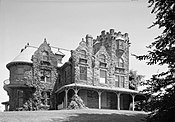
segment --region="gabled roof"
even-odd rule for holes
[[[64,58],[65,54],[58,50],[55,54],[58,55],[62,55]]]
[[[32,64],[33,63],[31,59],[32,59],[32,55],[36,52],[34,51],[37,51],[38,47],[30,46],[31,45],[26,45],[24,49],[22,49],[20,53],[10,62],[5,66],[8,68],[9,68],[9,66],[15,63],[27,63]],[[58,55],[62,55],[64,57],[65,56],[64,53],[63,53],[60,51],[55,49],[51,50],[54,51],[52,52]],[[64,64],[59,64],[58,62],[58,67],[60,67]]]

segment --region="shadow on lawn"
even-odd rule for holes
[[[145,120],[146,115],[144,114],[136,114],[132,115],[120,114],[94,114],[80,113],[82,114],[78,114],[70,116],[67,118],[52,118],[52,121],[48,121],[51,122],[145,122],[146,118]]]

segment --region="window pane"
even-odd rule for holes
[[[86,58],[86,51],[84,50],[80,50],[81,59],[82,58]]]
[[[121,76],[121,79],[122,87],[124,87],[125,81],[125,77],[123,76]]]
[[[104,70],[100,70],[100,83],[107,83],[106,78],[106,71]]]
[[[87,80],[87,67],[80,66],[80,80]]]
[[[124,63],[123,59],[120,58],[119,61],[119,67],[124,67]]]
[[[23,67],[19,67],[18,70],[18,74],[23,74],[24,72],[24,68]]]
[[[118,87],[119,87],[120,78],[117,74],[115,77],[115,86]]]
[[[42,52],[43,59],[44,61],[48,61],[48,52],[44,51],[45,52]]]
[[[101,54],[103,55],[99,55],[101,56],[99,57],[101,62],[106,62],[106,58],[104,54]]]
[[[105,78],[106,76],[106,71],[102,70],[100,70],[100,78]]]

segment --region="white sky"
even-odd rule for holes
[[[92,35],[95,39],[101,32],[103,30],[109,31],[109,29],[115,29],[116,32],[120,31],[123,33],[128,33],[131,42],[130,53],[137,54],[146,54],[147,50],[146,46],[150,44],[157,35],[162,32],[156,28],[147,29],[152,23],[155,19],[155,15],[150,14],[151,9],[147,7],[147,0],[80,0],[0,0],[0,53],[1,51],[0,60],[0,102],[8,101],[8,97],[6,92],[3,88],[3,81],[9,78],[9,72],[7,68],[6,69],[6,64],[13,60],[19,53],[22,48],[29,42],[32,46],[38,46],[42,43],[44,38],[47,38],[48,43],[49,43],[53,46],[60,47],[68,49],[75,49],[80,41],[88,34]],[[151,77],[151,74],[164,70],[166,67],[162,68],[155,66],[147,66],[144,61],[137,61],[134,57],[130,56],[130,69],[137,70],[139,74],[145,75],[147,79]]]

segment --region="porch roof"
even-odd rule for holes
[[[56,93],[63,90],[64,89],[68,87],[75,87],[86,88],[100,90],[115,91],[115,92],[128,93],[136,94],[140,94],[139,91],[129,89],[116,87],[106,87],[98,86],[86,85],[77,83],[73,83],[71,84],[70,84],[63,86],[57,90],[56,90],[55,94]]]

